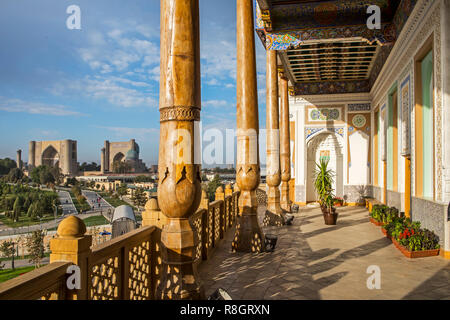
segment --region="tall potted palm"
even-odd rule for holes
[[[332,188],[334,173],[328,166],[329,161],[324,159],[320,159],[319,163],[316,163],[316,168],[314,172],[315,179],[314,182],[314,186],[319,198],[319,202],[324,216],[325,224],[330,225],[335,225],[337,220],[337,214],[333,206],[334,202],[333,188]]]

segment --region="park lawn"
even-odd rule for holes
[[[122,205],[124,205],[131,206],[135,211],[136,209],[137,208],[124,201],[123,200],[110,197],[104,196],[104,200],[108,202],[111,205],[116,208]]]
[[[11,219],[7,217],[4,215],[0,215],[0,222],[12,228],[16,228],[20,227],[36,225],[54,220],[54,215],[48,215],[44,216],[41,220],[41,223],[39,220],[35,221],[30,217],[24,216],[19,217],[19,222],[15,222]]]
[[[31,256],[29,255],[25,255],[22,259],[22,256],[20,255],[18,256],[16,256],[15,259],[16,261],[19,260],[29,259]],[[1,259],[0,257],[0,262],[5,261],[9,261],[12,259],[9,257],[2,257]],[[44,252],[44,257],[48,257],[50,256],[50,252],[46,252],[45,254]]]
[[[98,215],[100,216],[92,216],[82,220],[85,223],[86,227],[89,227],[101,225],[105,225],[109,224],[109,221],[102,215]]]
[[[8,269],[0,270],[0,283],[4,282],[17,277],[21,275],[22,274],[29,272],[35,269],[35,267],[33,266],[30,266],[26,267],[17,268],[13,271],[12,269]]]

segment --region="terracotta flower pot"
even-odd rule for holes
[[[383,222],[379,222],[374,219],[370,217],[369,219],[371,223],[377,226],[383,226],[384,224]]]
[[[394,244],[405,257],[410,258],[419,258],[426,257],[435,256],[439,255],[440,249],[429,250],[415,251],[410,251],[399,243],[393,238],[391,239]]]
[[[336,225],[338,216],[338,213],[323,213],[324,219],[325,224],[328,225]]]

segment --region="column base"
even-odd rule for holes
[[[282,226],[286,224],[286,221],[284,213],[282,211],[280,214],[272,213],[271,211],[267,210],[263,222],[264,226]]]
[[[156,299],[161,300],[205,300],[205,295],[203,286],[198,280],[196,268],[194,265],[194,261],[189,257],[177,253],[167,248],[161,242],[161,251],[163,264],[161,281],[156,291]]]
[[[232,242],[232,251],[236,252],[257,253],[264,252],[264,236],[262,231],[259,225],[256,214],[242,214],[238,219],[234,238]]]

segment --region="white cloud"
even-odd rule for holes
[[[100,73],[121,72],[127,73],[129,67],[138,68],[153,67],[159,63],[159,41],[151,41],[147,39],[142,39],[142,35],[148,38],[151,34],[151,28],[146,26],[135,26],[136,29],[131,28],[129,24],[123,24],[104,34],[98,31],[92,31],[88,37],[88,46],[79,49],[78,52],[82,60],[90,66],[92,70],[97,71],[100,69]]]
[[[57,116],[79,116],[83,115],[82,113],[75,111],[70,110],[69,107],[62,105],[57,105],[49,104],[38,102],[34,102],[26,101],[18,99],[7,99],[3,97],[0,97],[0,110],[10,112],[14,112],[34,114],[48,115]]]
[[[231,106],[229,105],[231,104],[224,100],[210,100],[206,101],[202,101],[202,106],[204,107],[208,107],[221,108]]]
[[[150,85],[145,82],[133,81],[126,78],[111,76],[97,76],[93,77],[87,76],[85,78],[71,81],[67,80],[58,84],[51,89],[51,92],[56,95],[81,95],[90,98],[107,101],[111,104],[120,107],[130,108],[133,107],[152,107],[157,106],[157,102],[153,96],[153,93],[149,91]]]
[[[125,127],[103,126],[96,126],[96,127],[101,129],[105,129],[114,133],[118,137],[131,137],[144,138],[150,134],[155,134],[155,133],[159,134],[159,128],[135,128]]]

